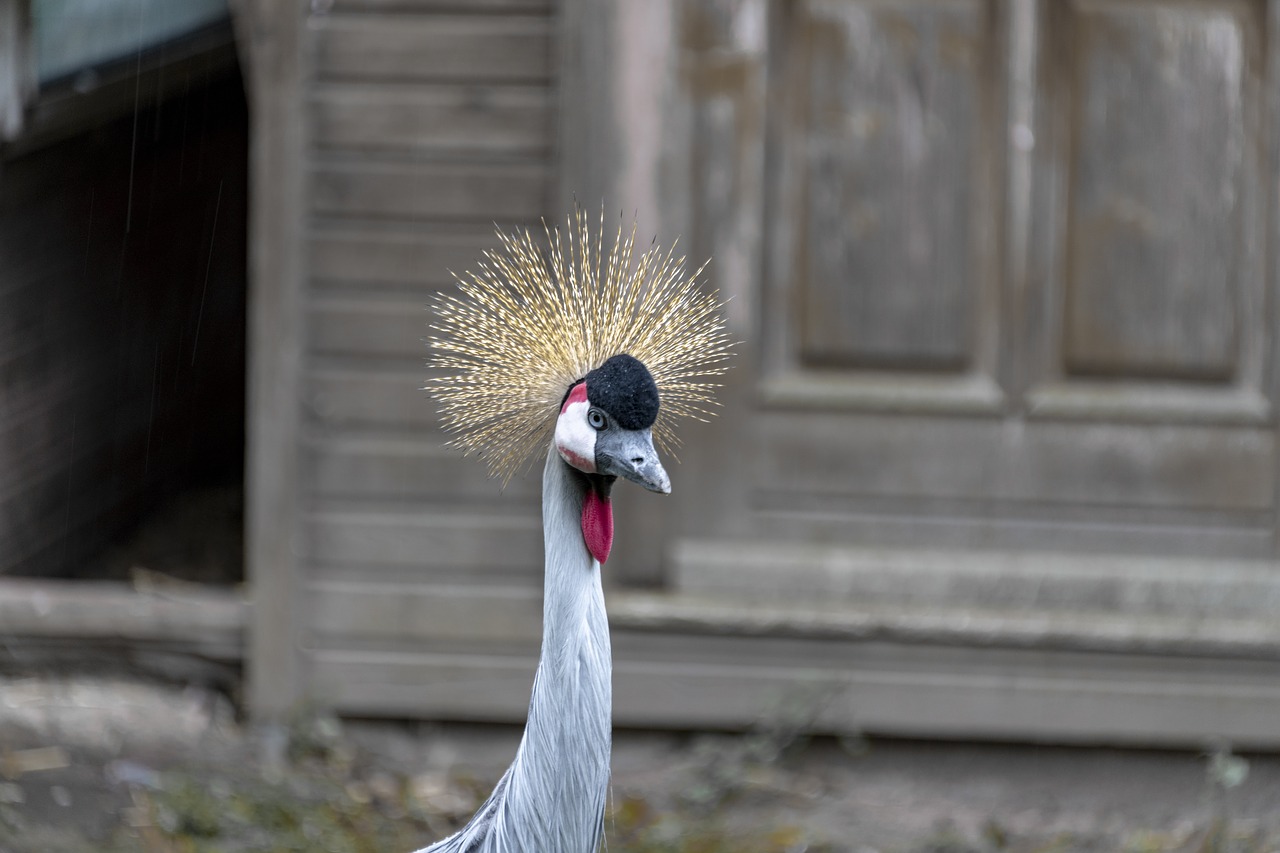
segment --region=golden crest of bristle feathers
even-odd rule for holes
[[[499,248],[486,252],[476,271],[457,277],[458,291],[436,297],[430,366],[444,373],[428,380],[427,389],[438,399],[443,424],[454,436],[451,444],[485,459],[491,475],[507,480],[547,447],[562,400],[569,387],[615,354],[628,353],[646,365],[659,388],[661,410],[652,431],[664,451],[678,444],[672,425],[683,416],[705,421],[714,405],[712,378],[725,372],[731,348],[722,317],[723,301],[696,285],[701,269],[687,275],[684,258],[656,246],[634,257],[635,227],[618,229],[610,251],[604,252],[603,223],[593,236],[586,215],[579,209],[563,231],[545,226],[546,245],[539,245],[527,230],[498,234]]]

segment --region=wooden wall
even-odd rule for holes
[[[553,20],[549,1],[473,5],[338,1],[324,18],[313,19],[314,76],[306,92],[311,170],[306,370],[303,382],[304,596],[313,696],[352,702],[350,667],[372,670],[405,653],[460,672],[505,653],[533,662],[540,630],[541,540],[536,476],[514,480],[504,495],[478,464],[443,446],[431,398],[422,391],[430,294],[451,284],[450,271],[464,272],[494,243],[493,227],[535,226],[549,208],[554,175]],[[446,710],[451,690],[438,683],[433,698]]]
[[[827,725],[899,733],[1178,743],[1217,734],[1280,744],[1280,727],[1265,708],[1280,695],[1280,637],[1268,610],[1280,599],[1275,343],[1277,339],[1275,249],[1280,3],[1209,0],[662,0],[652,3],[568,4],[596,23],[578,36],[589,68],[576,83],[581,112],[609,126],[600,144],[562,161],[562,180],[648,212],[645,227],[711,261],[707,281],[731,297],[730,327],[743,344],[716,423],[692,429],[663,508],[619,508],[616,570],[663,593],[610,598],[620,673],[654,691],[638,634],[658,648],[678,637],[687,656],[667,680],[696,668],[704,679],[666,694],[682,711],[732,717],[731,704],[761,712],[811,678],[830,686]],[[770,672],[786,636],[805,675]],[[645,719],[645,710],[618,700],[620,719]]]
[[[429,0],[335,0],[324,13],[288,19],[282,26],[300,26],[299,64],[305,69],[292,96],[301,130],[303,200],[296,214],[304,282],[290,310],[298,311],[296,480],[296,544],[289,568],[272,559],[264,571],[297,573],[286,594],[297,602],[292,628],[299,653],[293,660],[315,698],[350,706],[349,667],[369,669],[408,653],[463,663],[504,650],[532,667],[540,631],[541,545],[537,476],[514,480],[504,493],[479,464],[447,448],[424,384],[430,298],[494,244],[494,227],[537,226],[552,206],[555,172],[554,18],[550,1],[450,3]],[[266,674],[259,707],[287,707],[290,697]],[[273,615],[259,633],[261,646],[292,646]],[[259,540],[280,534],[267,519]]]
[[[1280,3],[1215,0],[690,0],[443,3],[436,0],[351,0],[287,7],[246,0],[241,23],[256,69],[255,235],[251,440],[255,710],[271,719],[308,695],[347,713],[521,720],[537,650],[541,556],[535,474],[500,494],[478,465],[444,448],[423,383],[428,296],[492,242],[490,227],[561,214],[569,193],[640,214],[640,229],[712,263],[707,282],[729,297],[729,328],[743,344],[716,423],[689,427],[669,501],[619,494],[609,594],[618,725],[742,726],[799,699],[820,730],[1185,745],[1217,734],[1254,745],[1279,745],[1280,657],[1275,388],[1275,232]]]

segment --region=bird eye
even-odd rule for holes
[[[591,408],[587,414],[587,419],[590,426],[597,430],[602,430],[605,426],[607,421],[605,416],[599,409]]]

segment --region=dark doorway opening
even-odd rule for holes
[[[10,147],[0,162],[0,574],[13,576],[124,579],[161,575],[190,581],[231,584],[242,581],[248,116],[241,73],[234,63],[196,60],[154,70],[147,83],[139,76],[132,108],[33,148]]]

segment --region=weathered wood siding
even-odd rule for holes
[[[478,465],[446,449],[423,384],[428,297],[492,243],[491,228],[561,213],[571,194],[639,214],[641,230],[681,244],[726,297],[732,335],[744,342],[715,423],[689,426],[668,501],[619,494],[614,557],[608,567],[619,724],[747,725],[788,697],[807,696],[817,727],[903,734],[1191,744],[1216,733],[1250,744],[1280,744],[1280,633],[1272,614],[1280,596],[1273,265],[1280,79],[1280,2],[1213,0],[679,0],[445,3],[426,0],[336,0],[326,14],[295,12],[299,50],[270,71],[296,84],[297,123],[275,138],[275,163],[300,162],[298,210],[263,199],[294,253],[265,258],[305,268],[297,296],[275,294],[258,331],[297,405],[281,415],[264,381],[262,465],[280,448],[289,460],[266,472],[255,601],[259,709],[308,693],[347,712],[520,720],[537,651],[541,554],[535,471],[500,495]],[[271,536],[272,507],[284,507],[287,537]],[[271,318],[284,318],[287,345],[273,346]]]
[[[671,40],[684,46],[679,73],[665,78],[668,123],[653,135],[688,139],[652,154],[652,181],[694,233],[694,256],[712,256],[711,284],[745,297],[738,328],[754,358],[745,360],[740,417],[711,426],[732,448],[734,484],[717,520],[671,512],[672,528],[693,535],[871,546],[1073,550],[1274,560],[1277,556],[1274,384],[1274,276],[1265,261],[1275,228],[1265,211],[1275,201],[1275,4],[1256,2],[939,2],[812,0],[797,3],[677,2]],[[692,176],[682,194],[660,178],[687,169]],[[623,164],[649,156],[636,148],[617,158]]]
[[[712,258],[708,283],[735,298],[728,312],[743,354],[725,392],[724,418],[691,431],[666,507],[619,511],[615,572],[668,590],[655,600],[612,600],[616,630],[735,635],[742,659],[770,655],[774,635],[858,637],[830,661],[831,713],[847,725],[892,731],[1041,732],[1053,738],[1188,739],[1230,729],[1240,738],[1280,742],[1258,687],[1273,701],[1280,636],[1269,614],[1280,587],[1275,391],[1275,239],[1280,3],[1215,0],[675,0],[645,5],[610,3],[612,39],[582,97],[610,121],[609,144],[565,165],[565,181],[653,213],[647,224],[665,240],[681,235],[693,259]],[[954,700],[929,713],[907,695],[945,682]],[[1069,713],[1046,713],[1039,690],[1085,696]],[[1211,688],[1192,658],[1224,652]],[[691,664],[713,657],[710,638],[687,643]],[[1138,685],[1165,671],[1171,686],[1164,699]],[[1230,660],[1265,658],[1255,682]],[[894,669],[895,687],[868,673],[875,661]],[[1030,643],[1044,653],[1036,662],[1005,651]],[[1105,673],[1127,668],[1134,694]],[[963,613],[969,629],[941,629]],[[687,705],[718,701],[711,688]],[[755,676],[720,674],[739,687]],[[1035,640],[1014,629],[1025,618]]]
[[[555,113],[553,11],[550,3],[517,2],[480,4],[337,2],[326,15],[310,17],[307,36],[313,69],[304,94],[309,193],[305,240],[309,269],[304,297],[306,341],[302,374],[301,559],[304,642],[312,695],[352,708],[345,658],[355,650],[379,660],[411,654],[427,660],[454,655],[452,667],[469,672],[499,653],[533,670],[540,630],[541,542],[537,470],[503,490],[478,464],[445,447],[431,398],[423,392],[431,295],[471,267],[494,242],[494,227],[536,226],[552,208]],[[436,679],[423,681],[420,692],[449,690]]]

